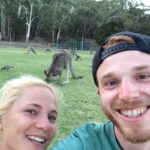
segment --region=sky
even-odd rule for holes
[[[141,0],[146,6],[150,6],[150,0]]]
[[[140,2],[140,1],[144,3],[146,7],[147,6],[150,6],[150,0],[131,0],[134,2]],[[99,1],[101,0],[97,0],[95,1]]]
[[[150,0],[141,0],[142,3],[143,2],[145,4],[146,8],[150,9]],[[135,1],[139,2],[140,0],[133,0],[131,1]],[[150,11],[145,12],[148,14],[150,14]]]

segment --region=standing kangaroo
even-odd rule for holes
[[[53,55],[52,63],[51,64],[47,70],[44,70],[44,73],[46,77],[45,80],[47,81],[51,81],[55,78],[54,77],[58,76],[59,77],[58,80],[59,84],[68,84],[69,82],[69,71],[71,74],[73,79],[78,79],[83,77],[79,76],[75,76],[75,75],[72,65],[72,61],[71,57],[68,53],[64,52],[59,52],[61,53],[57,53]],[[62,81],[61,77],[63,70],[66,70],[66,80],[62,82],[61,79]]]

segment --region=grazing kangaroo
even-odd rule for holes
[[[2,67],[1,70],[2,71],[8,71],[14,68],[14,67],[10,65],[6,65]]]
[[[81,56],[76,53],[75,54],[75,61],[81,60]]]
[[[49,48],[45,48],[45,53],[50,52],[51,52],[51,49]]]
[[[36,52],[35,48],[32,47],[28,49],[28,54],[31,53],[36,54]]]
[[[48,81],[52,81],[56,76],[60,77],[58,79],[59,84],[68,84],[69,82],[69,71],[71,74],[73,79],[78,79],[83,77],[79,76],[75,76],[75,75],[72,65],[72,61],[71,57],[68,53],[64,52],[59,52],[61,53],[57,53],[53,55],[53,57],[52,62],[50,66],[47,70],[44,70],[45,76],[46,76],[45,80]],[[66,80],[62,82],[61,79],[61,77],[63,70],[66,70]]]

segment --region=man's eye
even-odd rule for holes
[[[142,74],[138,76],[137,79],[140,80],[145,80],[150,78],[150,75],[148,74]]]
[[[114,80],[112,80],[105,83],[106,88],[107,87],[116,87],[114,86],[118,85],[118,81]]]
[[[109,86],[116,86],[114,85],[118,84],[118,82],[114,80],[108,82],[104,85]]]
[[[56,116],[52,115],[50,116],[48,116],[48,118],[49,122],[54,123],[56,122],[57,118]]]

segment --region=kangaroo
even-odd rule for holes
[[[5,71],[3,70],[8,71],[14,68],[14,67],[10,65],[6,65],[2,67],[1,70],[1,71]]]
[[[51,49],[49,48],[45,48],[45,53],[50,52],[51,52]]]
[[[31,47],[32,48],[29,48],[27,53],[29,54],[30,53],[36,54],[36,52],[35,48]]]
[[[81,56],[76,53],[75,56],[75,61],[81,60]]]
[[[72,65],[72,60],[70,55],[66,52],[59,52],[61,53],[57,53],[53,55],[52,63],[51,64],[47,70],[44,70],[44,73],[46,77],[45,80],[47,81],[51,81],[58,76],[58,83],[61,84],[68,84],[69,82],[69,71],[71,74],[73,79],[78,79],[83,77],[79,76],[75,76],[75,75]],[[66,77],[65,81],[62,82],[61,79],[62,81],[61,76],[64,69],[66,72]]]

